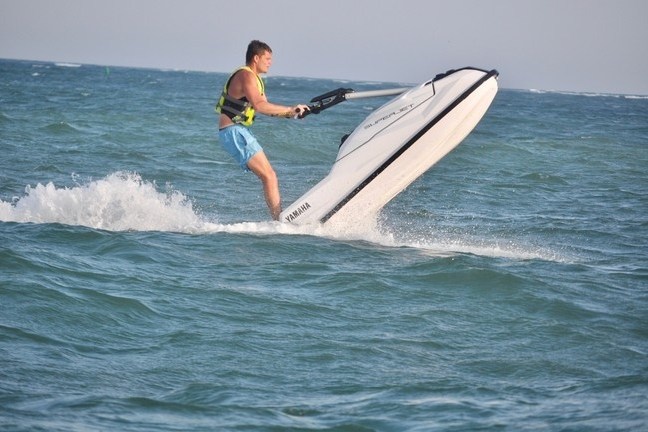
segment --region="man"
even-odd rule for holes
[[[253,123],[256,112],[271,116],[289,118],[298,118],[300,114],[309,109],[306,105],[301,104],[291,107],[274,104],[268,101],[265,94],[264,84],[259,75],[268,72],[272,62],[272,49],[265,43],[254,39],[248,46],[246,54],[246,65],[236,70],[230,77],[225,85],[220,99],[215,110],[220,113],[219,124],[219,139],[225,150],[235,158],[243,170],[251,171],[258,176],[262,183],[266,202],[273,220],[278,220],[281,212],[281,201],[277,176],[259,143],[247,128]]]

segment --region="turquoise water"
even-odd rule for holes
[[[213,104],[227,76],[222,74],[66,65],[0,60],[0,429],[11,431],[172,431],[259,430],[391,431],[556,430],[584,431],[645,430],[648,418],[648,97],[559,93],[502,89],[479,126],[461,145],[360,229],[307,228],[269,222],[258,179],[242,172],[218,145]],[[290,203],[323,177],[334,159],[340,138],[385,100],[352,101],[300,121],[261,118],[253,128],[280,177],[284,202]],[[399,86],[404,83],[366,83],[270,76],[266,82],[271,101],[296,103],[341,86],[362,90]]]

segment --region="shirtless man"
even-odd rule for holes
[[[232,74],[225,85],[220,99],[215,110],[220,114],[219,123],[219,140],[227,152],[235,158],[243,170],[249,170],[258,176],[262,183],[266,202],[273,220],[278,220],[281,212],[281,201],[277,176],[262,148],[249,129],[255,118],[255,112],[271,116],[289,118],[298,118],[300,114],[309,109],[306,105],[300,104],[291,107],[274,104],[268,101],[265,94],[264,84],[259,75],[268,72],[272,63],[272,49],[265,43],[254,39],[248,46],[246,54],[246,66],[241,67]]]

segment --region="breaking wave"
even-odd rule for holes
[[[535,259],[554,260],[559,259],[552,253],[501,241],[489,242],[445,237],[441,238],[434,235],[391,232],[381,228],[379,222],[357,224],[343,223],[309,226],[301,226],[269,221],[218,224],[217,215],[203,215],[195,209],[190,198],[166,184],[162,191],[155,182],[143,180],[139,174],[128,172],[115,172],[102,179],[69,187],[58,187],[52,182],[25,187],[25,196],[12,198],[11,202],[0,201],[0,221],[24,223],[56,223],[110,231],[160,231],[192,234],[233,233],[268,235],[308,235],[346,241],[364,241],[387,247],[409,247],[419,249],[432,255],[444,255],[461,253],[517,259]]]

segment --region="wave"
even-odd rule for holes
[[[64,62],[59,62],[55,63],[55,66],[60,67],[78,68],[82,66],[81,64]]]
[[[527,90],[531,93],[540,94],[554,94],[574,96],[595,97],[615,98],[632,99],[638,99],[636,100],[648,99],[648,95],[617,94],[613,93],[586,92],[567,91],[532,89]]]
[[[0,200],[0,221],[37,224],[54,223],[111,231],[156,231],[192,234],[207,234],[222,233],[268,235],[306,235],[346,241],[362,241],[386,247],[411,247],[436,256],[450,256],[458,253],[527,260],[538,259],[554,261],[559,259],[554,253],[501,240],[490,241],[443,236],[432,233],[407,233],[381,227],[377,216],[372,223],[347,221],[335,224],[300,226],[271,221],[219,223],[215,215],[203,215],[195,210],[192,202],[187,196],[168,185],[161,191],[156,183],[143,180],[139,174],[130,172],[115,172],[100,180],[95,180],[72,187],[58,187],[51,182],[26,187],[24,196],[15,198],[10,202]]]
[[[61,122],[52,123],[42,127],[41,129],[46,132],[50,134],[69,134],[81,132],[78,128],[73,125],[69,123],[64,121],[59,121]]]
[[[194,212],[190,201],[178,191],[158,192],[154,183],[144,181],[137,173],[118,172],[107,176],[106,178],[70,188],[64,187],[58,188],[51,182],[34,186],[27,186],[25,190],[26,195],[11,202],[0,201],[0,220],[10,222],[35,223],[59,223],[69,225],[77,225],[112,231],[171,231],[190,232],[201,226],[203,222]]]
[[[4,122],[15,120],[16,119],[5,112],[0,111],[0,124]]]

